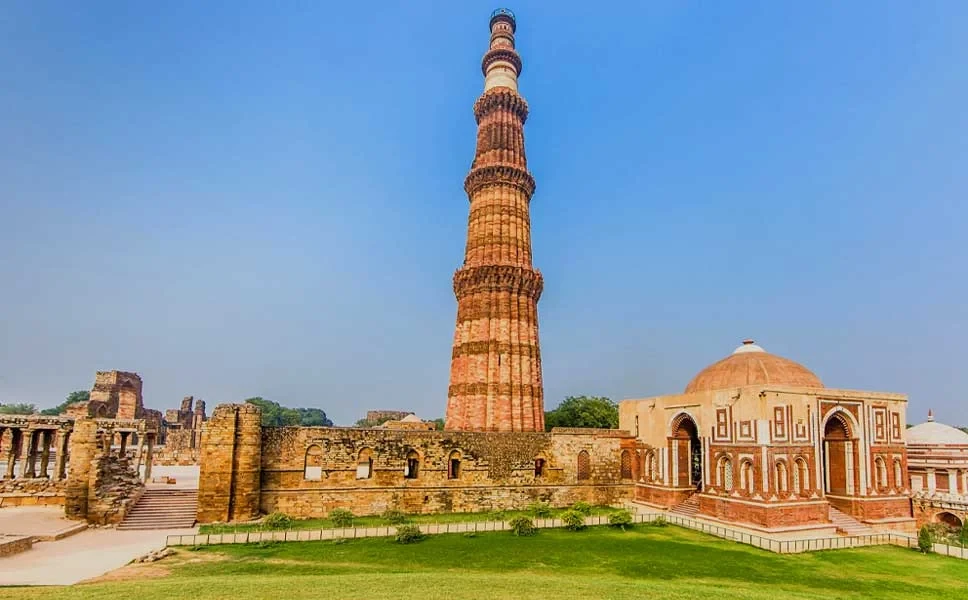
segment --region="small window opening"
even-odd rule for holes
[[[419,456],[415,451],[411,451],[407,456],[404,474],[405,478],[410,479],[417,479],[419,472]]]

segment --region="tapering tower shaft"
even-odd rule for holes
[[[455,273],[453,284],[458,303],[445,428],[451,430],[506,431],[540,431],[544,429],[543,388],[538,334],[537,303],[543,289],[543,277],[532,265],[529,205],[536,184],[527,169],[523,131],[529,107],[516,88],[522,65],[514,44],[516,21],[508,9],[497,9],[490,18],[490,46],[481,64],[485,79],[484,92],[473,106],[478,128],[476,153],[464,186],[470,202],[467,242],[463,266]]]

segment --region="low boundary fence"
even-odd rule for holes
[[[908,548],[918,548],[917,538],[897,533],[878,533],[866,535],[826,537],[799,539],[780,539],[754,534],[741,530],[667,513],[640,513],[633,515],[633,521],[639,525],[661,520],[669,524],[780,554],[788,554],[883,545],[891,545]],[[254,543],[271,541],[282,542],[312,541],[377,537],[389,537],[396,534],[396,526],[331,528],[304,530],[255,531],[211,534],[168,535],[166,546],[193,546]],[[424,534],[471,533],[501,531],[511,531],[508,521],[478,521],[470,522],[427,524],[417,525]],[[934,553],[968,560],[968,548],[934,543]],[[537,518],[532,520],[537,528],[560,528],[566,526],[560,518]],[[608,525],[608,516],[591,516],[584,519],[587,526]]]

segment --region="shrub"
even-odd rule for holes
[[[284,529],[288,529],[292,526],[293,518],[281,512],[272,512],[263,519],[262,524],[263,528],[277,530]]]
[[[583,515],[587,516],[591,515],[592,511],[592,506],[586,502],[580,501],[572,505],[571,509]]]
[[[397,543],[406,544],[415,543],[423,540],[426,536],[419,528],[417,525],[401,525],[396,528],[396,534],[395,539]]]
[[[629,510],[619,510],[609,515],[609,522],[610,526],[620,528],[624,531],[628,527],[632,527],[634,523],[633,516]]]
[[[918,538],[918,547],[922,553],[930,553],[933,549],[933,538],[930,529],[926,526],[922,526],[919,531]]]
[[[664,527],[668,525],[667,520],[662,516],[656,516],[650,523],[651,526],[660,527]]]
[[[526,516],[518,516],[510,521],[509,523],[512,533],[517,536],[532,536],[536,534],[537,530],[532,519]]]
[[[574,510],[569,510],[562,514],[561,518],[567,530],[578,531],[582,530],[586,527],[584,515]]]
[[[407,518],[406,514],[399,510],[395,509],[388,509],[382,513],[381,518],[389,524],[392,525],[399,525],[407,522]]]
[[[351,511],[342,508],[338,508],[333,510],[329,513],[329,517],[333,523],[335,527],[344,528],[352,527],[353,523],[354,515]]]
[[[964,525],[961,529],[959,537],[960,544],[964,547],[968,547],[968,525]]]
[[[549,503],[545,502],[533,502],[528,506],[528,510],[534,517],[541,518],[548,518],[552,516],[553,512]]]

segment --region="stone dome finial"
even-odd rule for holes
[[[930,422],[934,422],[933,410],[931,409],[929,409],[928,414],[927,421]]]

